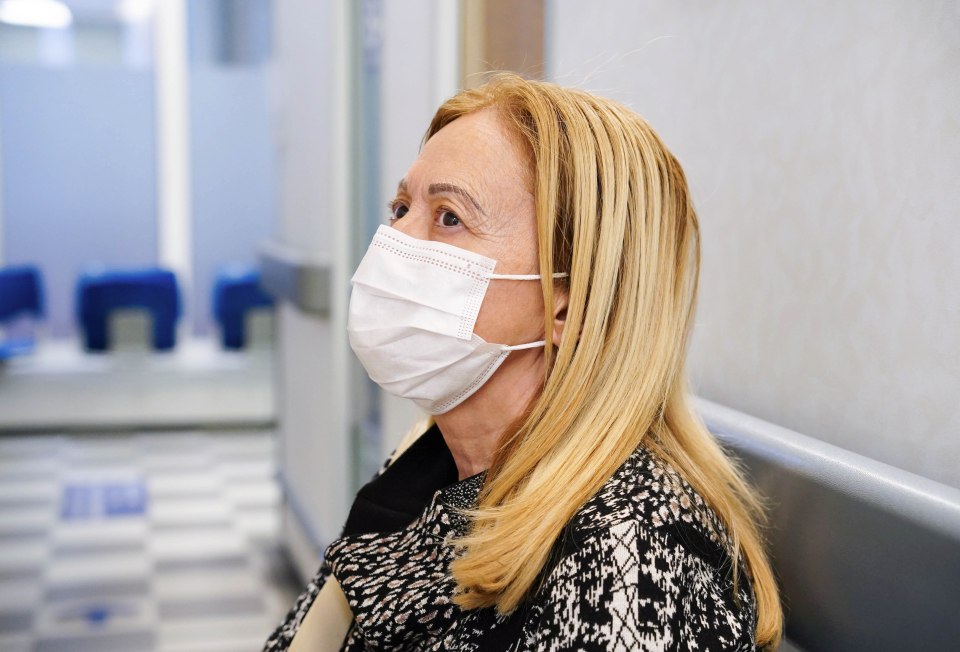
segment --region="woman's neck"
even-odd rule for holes
[[[544,362],[542,349],[530,349],[512,352],[489,380],[464,402],[448,412],[436,416],[435,420],[456,463],[460,481],[489,468],[501,437],[508,427],[517,421],[540,390],[543,377]]]

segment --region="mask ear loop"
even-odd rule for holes
[[[545,346],[545,340],[536,342],[525,344],[509,346],[505,346],[503,350],[512,351],[528,349],[541,347]]]
[[[494,274],[490,273],[486,278],[493,279],[516,280],[537,280],[541,278],[540,274],[524,275]],[[512,351],[535,348],[545,346],[545,341],[539,341],[520,345],[505,346],[503,350]],[[553,278],[561,278],[566,277],[570,274],[563,272],[553,273]]]
[[[537,280],[541,278],[541,275],[537,274],[523,275],[499,274],[494,274],[492,273],[487,275],[488,279],[519,280]],[[552,278],[560,278],[567,277],[569,273],[554,273]]]

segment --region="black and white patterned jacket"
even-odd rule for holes
[[[473,506],[483,480],[483,473],[458,482],[455,463],[435,425],[359,492],[341,537],[328,546],[321,568],[264,646],[264,652],[286,651],[324,582],[332,573],[340,583],[354,616],[341,650],[491,651],[496,650],[646,650],[755,651],[756,604],[745,564],[735,600],[729,573],[729,542],[722,524],[697,493],[676,472],[641,446],[579,511],[559,539],[536,592],[510,616],[498,616],[493,609],[462,610],[450,601],[455,585],[447,569],[455,554],[449,540],[465,532],[468,524],[457,510]]]

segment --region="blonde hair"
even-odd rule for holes
[[[492,106],[512,125],[532,155],[545,333],[553,332],[555,297],[554,272],[568,272],[566,320],[560,344],[555,348],[547,336],[543,390],[516,427],[504,434],[487,475],[469,533],[458,542],[465,548],[450,569],[459,587],[454,600],[465,609],[495,606],[502,613],[511,612],[532,589],[555,541],[572,516],[602,486],[641,443],[674,467],[716,512],[746,563],[758,605],[756,643],[776,649],[781,636],[783,618],[776,581],[766,554],[760,528],[765,522],[764,504],[735,461],[719,446],[691,405],[684,364],[696,303],[700,257],[699,227],[682,168],[650,126],[626,106],[585,92],[502,72],[481,87],[462,91],[438,108],[424,141],[460,116]],[[731,554],[736,587],[740,555]]]

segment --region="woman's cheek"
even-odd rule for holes
[[[475,327],[474,332],[487,342],[511,345],[528,343],[542,333],[543,307],[539,281],[516,281],[492,280],[485,297]]]

